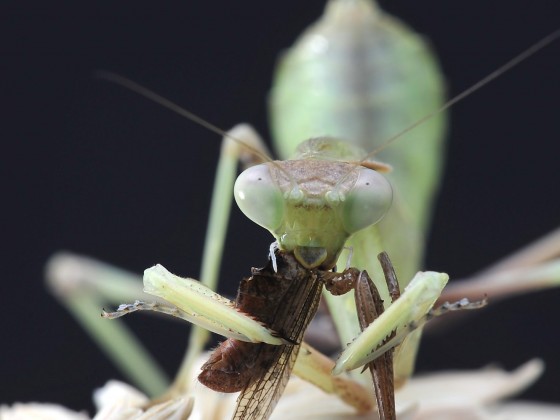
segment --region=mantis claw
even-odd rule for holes
[[[482,308],[486,306],[488,302],[486,298],[478,301],[471,301],[466,298],[460,300],[455,302],[445,302],[440,306],[429,311],[423,318],[416,322],[412,322],[399,332],[391,339],[377,348],[376,350],[371,353],[370,357],[374,359],[382,355],[389,350],[402,343],[407,338],[409,334],[418,329],[424,327],[424,325],[432,319],[446,314],[450,312],[466,310],[474,310]]]
[[[392,305],[384,312],[376,318],[376,314],[380,314],[378,305],[374,308],[368,307],[358,313],[370,313],[359,317],[363,332],[341,354],[333,369],[333,374],[338,374],[370,363],[404,341],[411,332],[422,327],[433,318],[441,316],[453,311],[480,309],[487,305],[487,299],[476,301],[470,301],[465,298],[455,302],[446,302],[437,308],[431,309],[448,280],[447,274],[431,272],[418,273],[405,290],[400,299],[396,300],[398,293],[398,285],[395,277],[391,275],[392,267],[383,260],[383,254],[379,254],[386,276],[393,301]],[[371,289],[372,283],[368,289],[367,284],[361,281],[361,286],[356,288],[357,292],[358,309],[366,302],[376,302],[380,299],[363,297],[364,293]]]
[[[194,279],[182,278],[172,274],[159,264],[144,271],[144,289],[146,293],[163,298],[172,305],[166,305],[137,301],[133,304],[121,305],[116,312],[104,313],[103,317],[113,319],[140,310],[147,310],[159,312],[178,317],[228,338],[233,338],[243,341],[257,343],[262,342],[274,345],[284,344],[286,340],[282,338],[275,332],[265,327],[262,323],[239,311],[230,300],[218,294]]]
[[[377,349],[394,330],[397,337],[407,325],[419,321],[428,313],[441,293],[449,278],[447,274],[432,272],[419,272],[412,280],[402,295],[355,339],[340,355],[333,370],[333,374],[339,374],[345,371],[350,371],[370,362],[380,355]],[[395,339],[391,339],[385,351],[395,346]]]

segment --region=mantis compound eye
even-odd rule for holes
[[[284,200],[283,195],[276,183],[272,178],[267,163],[254,166],[242,172],[238,177],[234,186],[234,196],[237,203],[242,212],[251,220],[261,226],[273,232],[281,225],[284,213]]]
[[[359,168],[360,172],[357,181],[350,191],[346,194],[346,198],[342,204],[340,216],[344,227],[348,233],[353,233],[376,223],[382,219],[390,208],[392,201],[392,187],[386,178],[377,172],[373,170],[365,168]]]

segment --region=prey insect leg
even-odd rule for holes
[[[339,275],[334,275],[325,287],[333,294],[343,294],[354,288],[358,319],[362,331],[378,318],[384,312],[384,304],[378,291],[366,271],[361,271],[351,267]],[[393,371],[393,353],[391,349],[365,365],[370,371],[372,375],[379,414],[381,419],[396,419]],[[383,252],[378,257],[382,267],[392,302],[400,296],[400,292],[397,278],[390,260],[387,254]],[[394,329],[383,343],[390,341],[395,335]]]

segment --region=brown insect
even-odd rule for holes
[[[224,341],[214,351],[204,365],[198,379],[209,388],[221,392],[241,392],[234,418],[265,418],[269,416],[285,387],[299,351],[304,332],[317,310],[321,292],[324,281],[321,277],[321,272],[304,269],[292,255],[278,252],[276,256],[278,271],[274,272],[271,261],[262,269],[252,269],[252,276],[241,281],[236,300],[236,308],[254,317],[275,331],[290,344],[274,346],[262,343],[254,344],[231,339]]]
[[[357,307],[368,312],[360,320],[363,329],[383,311],[383,304],[376,289],[365,271],[349,268],[340,273],[328,271],[305,269],[291,254],[278,251],[276,255],[277,267],[276,273],[270,261],[264,268],[252,269],[252,277],[241,280],[235,304],[237,308],[262,322],[285,340],[286,344],[276,346],[263,343],[249,343],[229,338],[218,346],[204,365],[198,378],[201,383],[218,392],[241,392],[234,417],[235,419],[268,418],[285,388],[299,352],[304,333],[309,323],[316,313],[323,284],[332,293],[337,295],[356,289]],[[368,365],[372,371],[381,419],[395,419],[395,409],[391,351]],[[393,290],[399,290],[388,256],[382,254],[381,260],[388,279],[393,286]]]

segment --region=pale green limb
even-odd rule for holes
[[[133,299],[150,297],[142,292],[142,284],[138,276],[92,259],[68,253],[58,253],[51,257],[46,266],[46,280],[49,289],[69,311],[122,372],[135,384],[150,396],[157,396],[164,392],[169,382],[163,370],[145,349],[135,335],[120,321],[108,322],[100,316],[101,308],[106,305]]]
[[[138,311],[153,311],[177,317],[227,337],[254,343],[263,342],[270,344],[287,344],[259,322],[247,315],[236,310],[233,302],[214,292],[195,280],[181,278],[170,273],[160,265],[145,270],[144,279],[144,291],[164,299],[170,303],[149,303],[138,301],[132,304],[121,304],[116,312],[103,312],[103,317],[113,319]],[[345,376],[332,377],[331,372],[334,366],[334,361],[303,342],[294,369],[294,374],[328,393],[336,396],[353,407],[360,413],[370,412],[376,405],[369,389]],[[166,398],[156,400],[161,401]]]
[[[176,306],[152,302],[145,302],[137,300],[131,304],[122,304],[113,312],[102,311],[102,317],[109,319],[116,319],[134,312],[141,311],[148,311],[166,314],[186,321],[191,323],[196,319],[196,325],[207,329],[215,333],[222,335],[227,338],[231,338],[242,341],[251,342],[260,342],[258,336],[260,332],[259,325],[256,325],[255,336],[249,334],[249,336],[228,328],[218,322],[183,311]],[[274,340],[273,344],[277,344],[275,337],[271,336],[271,340]],[[246,321],[251,322],[252,318],[247,318]],[[279,344],[283,341],[277,340]]]
[[[405,340],[411,333],[424,327],[425,324],[434,318],[444,315],[450,312],[468,310],[474,310],[479,309],[487,305],[488,301],[485,299],[472,302],[465,298],[451,303],[447,302],[436,308],[431,310],[424,316],[418,320],[410,323],[401,328],[393,338],[375,349],[367,358],[373,360],[380,356],[387,351],[404,342]]]
[[[411,281],[400,297],[390,306],[345,349],[339,357],[333,370],[334,374],[352,370],[364,365],[374,359],[372,356],[377,348],[391,332],[396,330],[399,335],[399,330],[404,328],[411,323],[418,322],[429,312],[441,293],[448,280],[448,274],[432,272],[419,272]]]
[[[452,300],[460,296],[471,298],[479,297],[482,295],[486,295],[493,301],[524,293],[534,292],[545,289],[560,286],[560,259],[554,259],[554,260],[533,266],[505,270],[497,272],[493,272],[486,275],[481,274],[471,279],[459,280],[452,282],[442,295],[442,299],[448,300]]]
[[[484,294],[493,301],[524,293],[560,286],[560,229],[556,229],[543,237],[517,251],[494,264],[477,274],[467,279],[453,281],[443,290],[442,299],[451,300],[463,297],[476,298]]]
[[[235,180],[239,159],[249,162],[259,159],[236,140],[242,140],[246,144],[266,155],[267,151],[264,143],[252,127],[246,124],[239,124],[229,131],[223,141],[215,178],[208,225],[205,241],[200,279],[202,283],[210,289],[216,290],[219,271],[231,207],[233,186]],[[172,388],[172,392],[185,392],[191,384],[189,377],[193,365],[206,344],[210,336],[209,330],[194,326],[191,331],[188,343],[188,348]]]
[[[294,368],[293,373],[302,379],[312,384],[321,389],[326,393],[335,395],[349,405],[355,408],[358,413],[372,412],[376,404],[370,389],[344,376],[333,376],[331,372],[334,367],[334,361],[304,342],[301,346]]]
[[[220,264],[224,246],[227,227],[233,197],[232,192],[239,162],[249,166],[256,163],[260,163],[262,159],[251,152],[247,147],[248,146],[268,156],[268,152],[263,141],[253,128],[247,124],[239,124],[227,132],[228,136],[223,138],[219,161],[217,167],[213,190],[212,201],[204,246],[201,274],[201,282],[211,289],[216,290]],[[242,145],[237,141],[242,141]]]
[[[198,281],[192,279],[179,277],[170,273],[160,264],[146,270],[144,274],[144,292],[160,297],[175,306],[180,312],[180,317],[198,326],[229,338],[233,338],[249,342],[258,343],[262,342],[273,345],[288,344],[260,322],[235,308],[234,302],[218,294]]]
[[[480,274],[485,276],[492,273],[531,266],[535,266],[541,263],[560,257],[560,227],[556,229],[508,256],[491,265]]]

